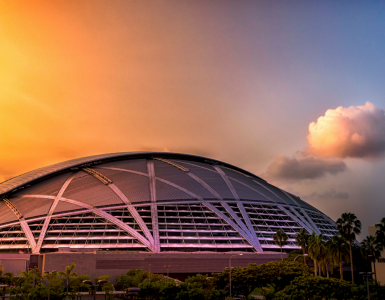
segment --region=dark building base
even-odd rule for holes
[[[74,253],[52,253],[42,254],[41,264],[38,268],[42,271],[57,271],[64,270],[66,266],[75,263],[76,267],[75,271],[79,274],[86,274],[91,275],[91,278],[103,275],[110,275],[111,282],[115,283],[115,277],[127,272],[131,269],[142,269],[160,274],[167,274],[166,266],[170,265],[169,270],[169,276],[178,279],[183,280],[189,276],[200,273],[203,274],[209,274],[215,272],[220,272],[224,269],[229,267],[229,260],[232,255],[231,263],[232,267],[238,266],[245,267],[250,263],[262,264],[268,262],[281,260],[280,253],[255,253],[251,254],[245,253],[241,256],[228,253],[225,254],[209,253],[125,253],[119,252],[115,253],[111,252],[103,253]]]

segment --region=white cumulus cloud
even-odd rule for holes
[[[324,116],[319,117],[316,122],[312,122],[309,126],[309,134],[307,138],[309,145],[306,150],[306,152],[318,157],[335,157],[342,158],[353,157],[357,158],[372,157],[377,157],[385,152],[385,110],[375,107],[371,102],[366,102],[365,106],[352,106],[347,108],[341,107],[327,110]]]

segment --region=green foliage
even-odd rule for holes
[[[383,250],[383,246],[381,242],[375,237],[371,236],[367,236],[361,243],[361,247],[360,249],[362,254],[365,259],[368,259],[368,255],[372,255],[374,260],[381,256],[381,251]]]
[[[272,262],[262,265],[250,264],[245,268],[238,267],[232,268],[232,291],[233,295],[241,295],[248,296],[255,288],[272,287],[277,291],[282,290],[285,286],[289,285],[292,280],[300,276],[308,276],[311,274],[311,270],[308,266],[298,262],[285,261],[283,262]],[[213,273],[213,283],[217,289],[226,290],[227,295],[229,292],[229,269],[225,269],[222,273]]]
[[[279,246],[281,251],[281,259],[283,262],[282,248],[285,244],[286,245],[288,239],[288,235],[283,231],[280,229],[273,235],[273,239],[275,243],[275,244]]]
[[[63,272],[61,271],[57,273],[59,276],[63,276],[65,279],[66,283],[67,293],[68,293],[70,285],[70,278],[73,277],[77,277],[77,273],[76,272],[72,272],[75,267],[76,269],[76,264],[74,263],[69,266],[66,266],[65,271]]]
[[[284,290],[278,292],[270,291],[266,293],[265,298],[267,300],[273,299],[276,300],[301,300],[314,299],[312,300],[331,299],[335,300],[350,299],[353,297],[353,288],[356,286],[350,282],[332,278],[327,278],[311,276],[303,276],[295,278]]]
[[[4,283],[10,285],[15,283],[15,277],[13,273],[11,272],[6,272],[8,273],[4,273],[3,278],[2,278]]]
[[[370,295],[370,299],[373,300],[381,300],[385,299],[385,285],[381,285],[372,280],[371,279],[369,283]],[[366,283],[363,284],[352,288],[353,295],[352,299],[357,300],[366,300],[367,298],[367,288]]]
[[[379,223],[375,225],[376,229],[377,229],[376,233],[376,237],[381,244],[385,247],[385,218],[383,218]]]
[[[88,286],[81,283],[85,280],[89,280],[90,276],[91,275],[87,275],[81,274],[81,275],[74,277],[70,278],[70,286],[76,288],[77,288]]]
[[[140,289],[140,299],[147,299],[168,300],[175,300],[180,290],[180,288],[176,285],[175,281],[168,279],[164,279],[166,280],[150,282],[146,280],[139,285]]]
[[[302,255],[305,254],[309,245],[309,237],[310,237],[308,233],[305,229],[301,229],[296,235],[295,240],[296,238],[296,245],[300,247],[301,247],[302,253]],[[303,260],[304,264],[306,263],[306,259],[304,255]]]
[[[141,290],[140,293],[140,299],[174,300],[221,300],[225,298],[225,292],[217,289],[213,285],[213,281],[207,278],[207,275],[198,274],[198,275],[187,278],[185,282],[178,283],[173,280],[163,277],[163,280],[152,281],[145,279],[139,286]]]
[[[116,276],[117,288],[117,289],[121,289],[126,290],[127,288],[134,287],[138,287],[140,283],[141,283],[146,279],[148,279],[148,273],[147,271],[138,269],[139,270],[133,269],[131,270],[125,274],[120,275]]]
[[[10,300],[43,300],[48,299],[48,287],[42,284],[38,284],[34,289],[31,284],[26,283],[20,287],[13,288],[9,291],[11,296]],[[67,293],[63,293],[63,287],[62,289],[57,291],[53,290],[50,291],[50,300],[64,300],[66,297]]]
[[[103,276],[96,277],[94,278],[95,284],[97,284],[99,280],[106,280],[109,284],[110,280],[110,276],[108,275],[101,275]]]

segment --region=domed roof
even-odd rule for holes
[[[331,235],[335,230],[334,223],[326,216],[299,198],[270,184],[256,175],[229,164],[209,158],[185,154],[162,152],[135,152],[99,155],[76,159],[35,170],[13,178],[0,184],[0,194],[4,200],[0,205],[0,227],[6,228],[14,224],[20,225],[33,252],[39,252],[41,248],[57,247],[46,241],[46,232],[56,232],[48,228],[56,217],[71,216],[72,220],[80,213],[85,212],[104,219],[105,223],[120,229],[137,242],[137,246],[142,245],[153,251],[158,252],[162,249],[179,243],[168,243],[173,233],[177,237],[186,235],[179,225],[173,225],[176,219],[171,218],[175,213],[178,217],[178,223],[188,222],[199,236],[199,230],[194,219],[194,209],[197,204],[201,210],[196,219],[208,224],[211,219],[230,228],[224,233],[228,237],[228,230],[237,232],[236,243],[243,239],[245,243],[256,251],[263,251],[263,248],[274,248],[271,243],[261,244],[260,239],[270,240],[270,232],[277,228],[284,228],[295,233],[299,228]],[[118,211],[132,220],[132,224],[122,217],[115,215]],[[196,239],[204,241],[202,249],[210,248],[204,238]],[[158,222],[159,217],[165,222],[165,230]],[[167,239],[163,239],[158,235],[166,232]],[[200,248],[194,243],[189,244],[190,248]],[[172,225],[182,231],[171,231]],[[186,211],[174,212],[179,210],[178,205]],[[31,231],[30,226],[37,229]],[[217,248],[221,248],[219,241]],[[179,241],[184,239],[174,238]]]

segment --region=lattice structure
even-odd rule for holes
[[[323,234],[328,237],[336,233],[336,225],[327,216],[297,197],[269,184],[262,179],[246,171],[222,162],[200,157],[171,153],[121,153],[84,158],[62,163],[30,172],[0,184],[0,223],[0,251],[25,250],[35,253],[51,251],[61,247],[76,249],[112,249],[159,252],[177,251],[182,252],[245,252],[278,251],[278,246],[273,243],[273,234],[280,229],[287,233],[289,237],[285,250],[295,249],[295,235],[301,228]]]

